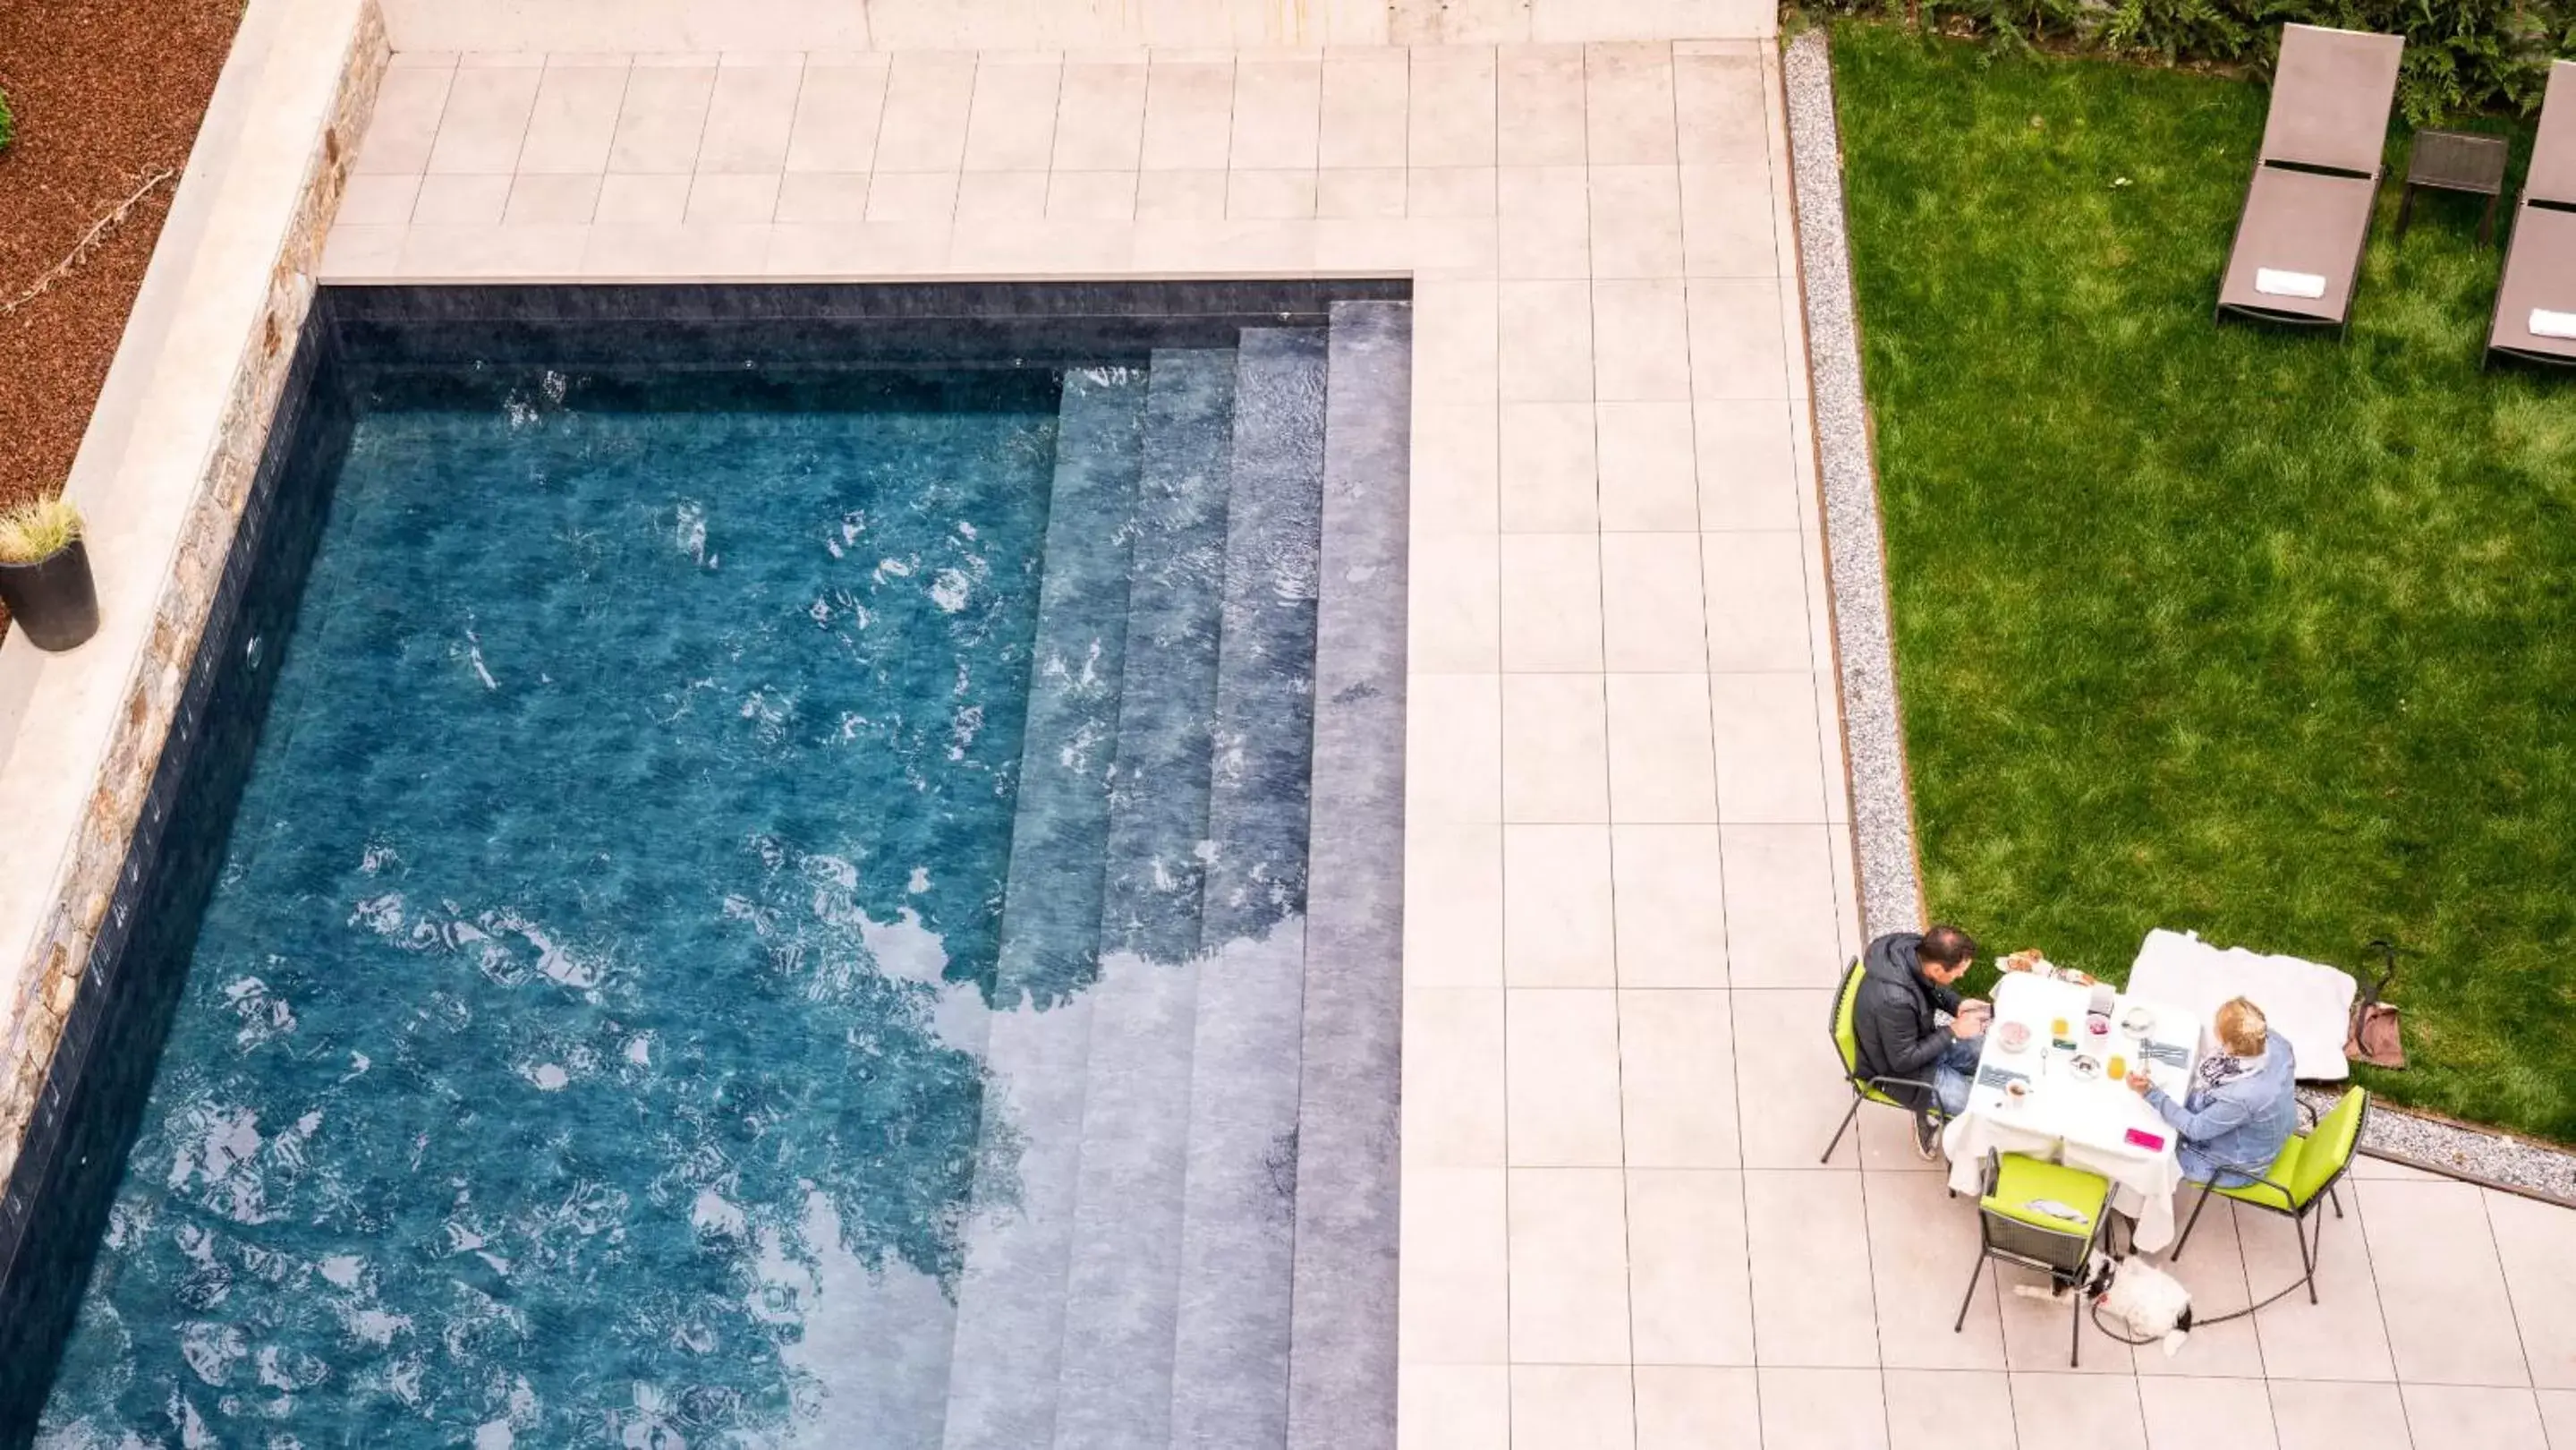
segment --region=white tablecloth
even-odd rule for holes
[[[2200,1020],[2183,1009],[2124,996],[2116,1000],[2108,1039],[2089,1038],[2084,1027],[2092,988],[2025,974],[2006,974],[1997,987],[1995,1024],[1987,1033],[1980,1063],[2030,1075],[2031,1092],[2015,1105],[1999,1086],[1976,1085],[1962,1114],[1949,1123],[1943,1135],[1951,1188],[1971,1197],[1979,1191],[1982,1162],[1989,1151],[2018,1152],[2101,1174],[2113,1184],[2112,1206],[2136,1220],[2135,1247],[2148,1252],[2166,1247],[2175,1237],[2174,1195],[2182,1179],[2175,1148],[2177,1135],[2123,1080],[2107,1074],[2090,1082],[2074,1077],[2070,1058],[2050,1048],[2052,1021],[2065,1018],[2081,1052],[2106,1059],[2116,1053],[2178,1099],[2185,1096],[2201,1035]],[[2181,1046],[2187,1060],[2179,1067],[2145,1061],[2140,1044],[2117,1025],[2130,1009],[2144,1006],[2155,1018],[2146,1040]],[[2030,1027],[2031,1044],[2018,1055],[2002,1051],[2000,1027],[2010,1021]],[[2163,1138],[2163,1147],[2149,1150],[2126,1141],[2132,1127]]]
[[[2303,1081],[2340,1081],[2350,1075],[2343,1051],[2358,987],[2352,975],[2338,968],[2286,956],[2212,947],[2191,934],[2158,929],[2147,935],[2129,974],[2129,987],[2144,998],[2171,1003],[2208,1022],[2222,1003],[2242,994],[2263,1010],[2270,1030],[2291,1045],[2296,1077]]]

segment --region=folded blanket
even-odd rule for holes
[[[2562,339],[2576,339],[2576,313],[2535,308],[2530,312],[2527,329],[2534,335]]]
[[[2320,299],[2325,289],[2325,278],[2315,274],[2258,267],[2255,279],[2255,290],[2262,294],[2310,299]]]

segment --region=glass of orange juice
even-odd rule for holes
[[[2127,1063],[2124,1055],[2114,1054],[2108,1059],[2107,1074],[2110,1079],[2116,1081],[2125,1081],[2127,1073]]]

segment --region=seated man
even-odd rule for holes
[[[2293,1053],[2268,1051],[2268,1023],[2260,1008],[2240,996],[2219,1007],[2212,1026],[2218,1050],[2203,1058],[2195,1072],[2185,1101],[2178,1103],[2141,1073],[2132,1073],[2127,1080],[2177,1133],[2179,1164],[2187,1180],[2237,1188],[2253,1180],[2228,1168],[2265,1169],[2274,1161],[2296,1127]]]
[[[1858,1066],[1863,1075],[1929,1083],[1931,1092],[1895,1083],[1881,1088],[1888,1096],[1917,1112],[1916,1149],[1926,1161],[1938,1158],[1938,1122],[1965,1109],[1991,1009],[1985,1003],[1963,1000],[1953,986],[1972,967],[1978,946],[1963,930],[1936,924],[1923,934],[1891,933],[1872,942],[1863,955],[1865,974],[1853,1007]]]

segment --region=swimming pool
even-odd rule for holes
[[[1352,1443],[1296,1372],[1385,1379],[1392,1427],[1393,940],[1400,792],[1405,307],[1386,292],[1072,295],[1027,289],[672,289],[618,309],[571,290],[324,297],[298,423],[272,444],[275,503],[215,671],[214,702],[121,975],[144,983],[107,1051],[159,1051],[112,1194],[56,1191],[55,1223],[98,1244],[43,1410],[39,1443],[1076,1445]],[[73,1117],[119,1116],[108,1072]]]

